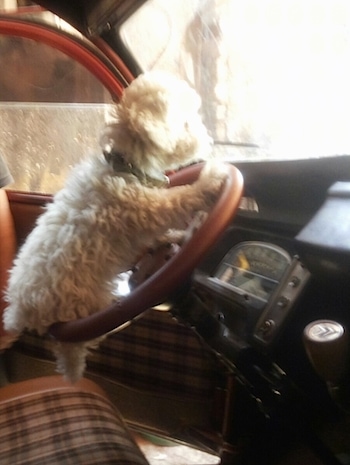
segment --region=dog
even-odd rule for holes
[[[106,308],[111,302],[114,282],[117,275],[131,269],[146,249],[165,236],[169,230],[183,230],[196,212],[206,212],[212,207],[225,181],[226,171],[224,164],[210,161],[211,140],[199,114],[201,101],[197,93],[185,82],[167,74],[149,72],[137,77],[124,92],[120,102],[115,104],[112,117],[102,133],[101,142],[103,150],[99,156],[92,157],[76,166],[68,178],[63,189],[55,195],[52,203],[48,205],[19,251],[11,270],[6,295],[8,305],[4,313],[4,328],[18,337],[25,329],[44,335],[52,324],[82,318]],[[57,370],[73,383],[84,374],[88,350],[96,341],[85,343],[55,343]],[[191,184],[168,189],[165,171],[178,169],[199,160],[206,161],[198,180]]]

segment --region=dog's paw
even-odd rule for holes
[[[227,164],[213,160],[206,163],[203,168],[197,181],[202,191],[207,194],[211,197],[213,201],[216,199],[219,194],[228,175]]]
[[[163,235],[158,237],[153,245],[154,248],[158,248],[166,243],[181,244],[183,240],[186,233],[186,231],[184,230],[174,229],[170,229]]]

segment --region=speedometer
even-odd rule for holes
[[[220,283],[224,286],[248,295],[253,296],[258,299],[267,302],[271,294],[278,285],[291,262],[291,257],[286,251],[279,247],[268,243],[250,241],[241,243],[231,249],[224,258],[219,266],[212,279]]]

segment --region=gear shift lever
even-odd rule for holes
[[[304,342],[306,351],[311,362],[319,376],[327,382],[337,384],[346,374],[348,362],[348,335],[343,326],[335,321],[329,320],[316,320],[305,327],[304,334]]]
[[[341,399],[345,393],[349,396],[349,392],[345,386],[348,386],[349,368],[349,336],[344,326],[335,321],[329,320],[316,320],[307,325],[304,330],[304,345],[308,356],[315,370],[318,374],[327,384],[330,393],[336,402],[345,408],[345,404],[349,404],[350,399]]]

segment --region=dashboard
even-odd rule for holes
[[[350,170],[350,158],[344,156],[336,159],[305,160],[282,163],[264,162],[260,164],[236,163],[243,175],[245,184],[245,208],[241,209],[222,238],[194,272],[191,303],[178,310],[179,318],[196,330],[209,346],[226,360],[235,365],[242,354],[253,351],[260,354],[271,354],[271,360],[277,360],[281,354],[289,356],[291,350],[305,352],[301,342],[304,327],[313,319],[324,318],[333,318],[347,323],[348,317],[347,308],[350,304],[347,281],[350,274],[350,245],[348,240],[350,225],[350,186],[349,182],[339,183]],[[290,349],[281,340],[290,336]]]
[[[350,277],[350,183],[346,178],[350,172],[350,157],[339,157],[336,164],[333,160],[300,161],[281,165],[270,163],[236,165],[242,172],[245,182],[245,208],[241,209],[221,239],[205,258],[193,274],[189,296],[171,311],[175,318],[192,328],[206,345],[228,368],[239,385],[240,404],[247,406],[251,401],[254,405],[250,426],[260,421],[260,414],[269,420],[261,426],[262,448],[269,435],[262,432],[276,426],[277,435],[282,422],[288,431],[292,424],[295,432],[301,431],[301,424],[305,428],[301,434],[322,459],[326,456],[324,463],[339,463],[327,461],[337,447],[329,438],[334,429],[334,418],[349,405],[350,371],[346,382],[334,391],[329,392],[329,384],[316,370],[305,346],[304,333],[310,325],[320,333],[333,336],[331,325],[312,326],[317,321],[334,321],[339,327],[350,328],[350,288],[348,284]],[[340,351],[331,353],[331,366],[336,366],[341,360],[348,365]],[[241,428],[248,413],[244,410],[238,421]],[[345,393],[340,403],[335,393]],[[343,428],[342,420],[337,418],[337,427]],[[257,437],[253,435],[252,443],[255,448]]]

